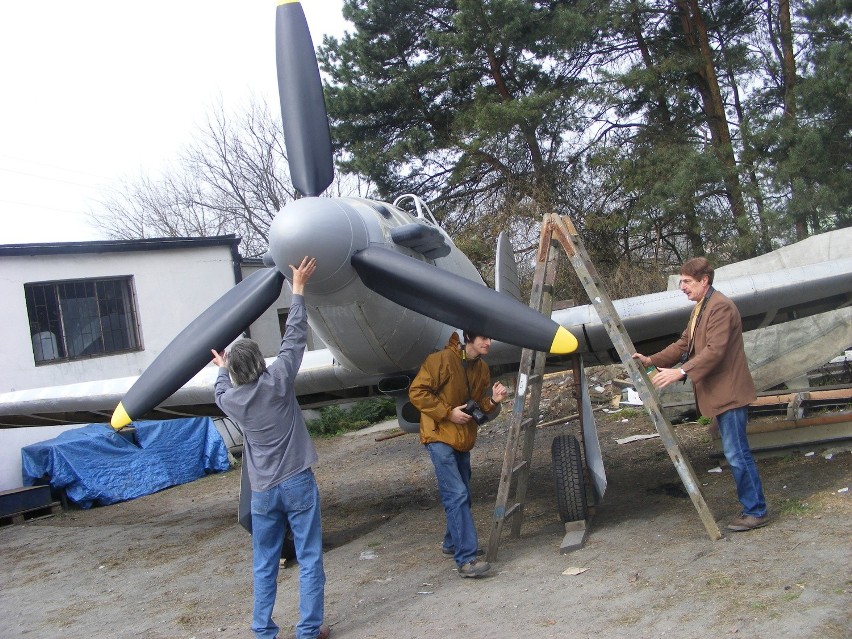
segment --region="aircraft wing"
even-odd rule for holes
[[[821,235],[746,262],[719,269],[714,286],[737,303],[746,331],[777,325],[847,307],[852,301],[852,230],[844,229]],[[0,394],[0,426],[28,426],[73,423],[108,422],[113,409],[137,378],[128,377],[19,391]],[[341,400],[361,398],[375,394],[377,388],[390,393],[404,393],[412,371],[366,373],[348,368],[334,359],[329,350],[307,351],[296,379],[296,390],[303,407],[319,406]],[[637,350],[652,354],[679,337],[693,306],[679,290],[670,291],[615,300],[614,305]],[[593,305],[585,305],[554,311],[552,319],[578,337],[579,349],[587,364],[619,362],[618,357]],[[151,413],[140,418],[166,419],[186,415],[220,415],[213,401],[213,388],[218,369],[209,364]],[[522,349],[495,341],[488,358],[495,374],[517,369]],[[812,328],[798,328],[808,340],[820,339],[823,330],[815,323]],[[552,357],[550,361],[555,368],[571,365],[564,358]],[[836,344],[837,353],[850,345]]]
[[[776,325],[848,306],[852,300],[852,256],[799,266],[787,267],[780,270],[743,275],[738,270],[733,277],[719,277],[713,285],[734,301],[741,312],[745,331]],[[614,300],[613,304],[638,352],[654,353],[676,340],[684,329],[693,305],[678,289],[663,292]],[[587,365],[615,363],[620,360],[593,305],[588,304],[559,310],[552,313],[552,318],[575,335],[580,343],[576,353],[583,355]],[[520,349],[503,343],[494,343],[489,356],[491,366],[519,362]],[[565,358],[551,357],[548,361],[557,366]],[[848,345],[838,344],[838,352]]]
[[[37,426],[76,423],[109,423],[114,407],[139,377],[126,377],[9,392],[0,394],[0,427]],[[387,375],[369,375],[348,370],[335,361],[327,348],[305,352],[296,383],[296,391],[304,408],[326,404],[342,399],[363,397],[372,392],[372,387]],[[190,415],[222,415],[213,400],[213,390],[218,371],[217,367],[211,365],[206,367],[144,419],[167,419]]]

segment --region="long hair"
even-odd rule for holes
[[[235,342],[228,353],[227,367],[236,387],[255,382],[266,369],[265,361],[256,342],[246,338]]]

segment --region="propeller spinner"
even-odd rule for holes
[[[328,269],[351,278],[360,277],[367,287],[390,300],[442,323],[523,347],[561,354],[573,352],[579,346],[575,337],[557,323],[526,306],[487,287],[396,251],[367,245],[346,205],[331,199],[316,200],[333,180],[333,156],[321,81],[309,29],[300,3],[296,0],[279,0],[276,12],[276,49],[279,89],[285,140],[292,183],[306,197],[289,204],[285,210],[290,220],[306,215],[311,222],[299,225],[315,234],[320,210],[336,211],[331,217],[349,220],[338,229],[323,229],[318,232],[343,233],[330,244],[339,248],[339,254],[318,257],[318,279],[307,284],[306,293],[322,293],[322,272]],[[147,413],[175,392],[210,361],[210,348],[222,349],[248,327],[277,299],[289,264],[298,264],[314,243],[278,218],[273,226],[284,227],[283,232],[271,232],[269,254],[276,264],[246,279],[210,307],[170,343],[135,382],[114,413],[111,423],[116,430]]]

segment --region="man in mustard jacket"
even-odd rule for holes
[[[637,353],[632,356],[646,366],[653,365],[659,369],[652,379],[658,389],[688,378],[692,380],[698,409],[701,415],[716,419],[722,440],[724,454],[733,474],[742,511],[727,527],[733,532],[746,531],[766,525],[769,519],[761,481],[746,437],[747,407],[755,398],[755,387],[748,368],[743,345],[741,316],[733,302],[712,287],[714,271],[706,259],[701,257],[686,261],[681,268],[680,289],[696,304],[686,328],[678,341],[650,357]]]
[[[465,333],[465,344],[461,344],[457,334],[453,333],[444,349],[428,356],[424,362],[409,389],[410,402],[420,411],[420,442],[426,446],[435,469],[440,494],[447,518],[447,527],[442,546],[443,554],[454,557],[461,577],[478,577],[491,570],[488,562],[478,559],[479,551],[477,534],[471,511],[470,481],[471,475],[470,452],[475,443],[479,425],[499,412],[500,403],[507,395],[507,388],[498,381],[491,385],[489,366],[481,359],[490,350],[491,338]]]

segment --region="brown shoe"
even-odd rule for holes
[[[757,517],[749,515],[744,515],[742,514],[735,518],[728,524],[727,529],[734,532],[740,532],[747,531],[762,527],[769,523],[769,516]]]
[[[458,576],[476,578],[485,575],[490,570],[491,566],[487,561],[475,559],[458,567]]]
[[[317,639],[328,639],[331,634],[331,627],[325,624],[321,624],[319,631],[319,634],[317,635]]]

